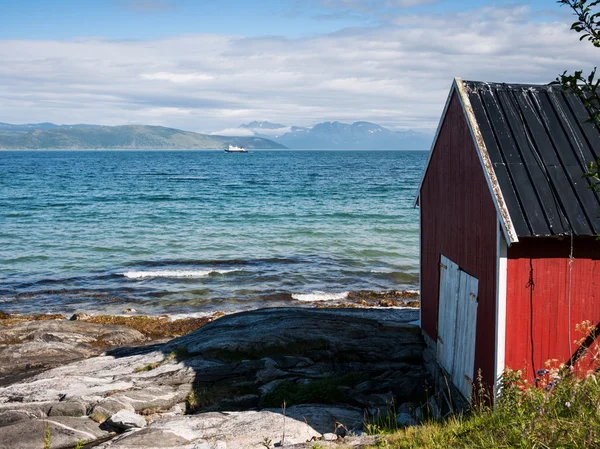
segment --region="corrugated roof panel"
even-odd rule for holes
[[[600,197],[590,187],[590,182],[584,176],[587,164],[600,154],[600,131],[588,121],[590,116],[576,96],[563,92],[560,86],[513,85],[464,81],[464,85],[496,174],[501,189],[518,236],[587,235],[597,235],[600,231]]]
[[[594,155],[594,159],[600,158],[600,134],[594,125],[589,120],[589,114],[584,107],[580,100],[572,93],[565,93],[564,98],[568,104],[575,120],[577,121],[583,133],[588,147]]]
[[[486,143],[487,150],[499,183],[502,187],[504,199],[510,212],[513,225],[518,235],[530,235],[531,231],[523,213],[521,211],[521,206],[518,198],[509,176],[508,171],[501,152],[498,146],[490,123],[485,110],[482,99],[478,96],[474,96],[471,100],[471,106],[477,119],[481,133]]]

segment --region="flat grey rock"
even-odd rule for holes
[[[411,324],[419,312],[411,309],[298,309],[284,308],[251,311],[223,317],[189,334],[166,343],[147,347],[117,349],[83,360],[71,361],[70,356],[89,357],[89,341],[104,332],[118,332],[109,325],[101,332],[88,323],[64,320],[58,325],[22,326],[20,335],[30,335],[36,345],[32,351],[45,357],[63,345],[74,348],[64,364],[0,388],[0,447],[42,448],[46,421],[53,436],[53,447],[74,447],[77,441],[97,442],[99,448],[127,448],[264,449],[268,440],[273,445],[281,443],[285,427],[285,447],[311,447],[315,439],[327,434],[343,435],[362,431],[363,407],[378,404],[418,403],[424,401],[423,341],[418,327]],[[308,392],[312,383],[320,381],[328,394],[341,398],[339,404],[301,404],[280,408],[269,408],[304,388]],[[134,334],[119,334],[115,339],[133,342],[139,337]],[[358,380],[342,385],[350,372]],[[114,427],[126,431],[118,436],[108,432]],[[344,444],[351,448],[352,439],[344,438]]]
[[[121,326],[102,325],[82,322],[63,320],[49,320],[24,322],[6,326],[0,326],[0,386],[31,376],[45,369],[65,364],[69,362],[97,355],[103,351],[102,347],[136,344],[143,342],[146,338],[139,331]],[[7,341],[11,344],[1,344]]]
[[[282,411],[272,410],[237,412],[211,412],[163,420],[152,424],[142,430],[117,439],[100,447],[113,449],[134,448],[197,447],[238,449],[264,449],[266,441],[271,441],[272,445],[280,444],[285,435],[284,444],[288,447],[295,444],[305,443],[322,437],[321,433],[314,428],[310,423],[322,428],[334,428],[337,421],[349,425],[357,425],[362,419],[362,410],[332,406],[328,407],[305,405],[288,408],[285,417]]]
[[[51,448],[72,448],[80,441],[95,441],[101,438],[111,437],[111,433],[100,429],[99,425],[86,417],[80,418],[59,416],[51,418],[20,421],[11,425],[0,427],[0,449],[39,449],[44,447],[47,431],[50,436]]]

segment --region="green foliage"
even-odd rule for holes
[[[562,373],[558,370],[542,370],[537,387],[522,380],[520,372],[506,372],[502,382],[502,393],[495,407],[484,405],[477,406],[467,416],[453,416],[442,422],[429,422],[419,426],[399,430],[391,435],[383,437],[392,449],[414,449],[424,447],[433,449],[466,448],[496,449],[505,448],[548,448],[581,449],[600,447],[600,383],[594,374],[581,379]]]
[[[594,0],[590,1],[586,0],[559,0],[558,4],[570,6],[578,20],[572,24],[571,29],[579,33],[582,33],[579,40],[588,40],[596,47],[600,48],[600,11],[596,10],[600,4],[600,0]]]
[[[590,120],[600,130],[600,76],[597,77],[597,66],[588,75],[584,75],[582,70],[576,71],[572,74],[565,72],[556,79],[565,90],[572,92],[580,98],[590,115]],[[572,30],[581,33],[580,40],[589,40],[595,47],[600,48],[600,0],[558,0],[559,5],[570,7],[577,19],[571,26]],[[592,181],[592,188],[600,190],[600,159],[590,162],[586,176]]]
[[[83,449],[84,446],[86,442],[86,440],[82,440],[84,439],[77,441],[77,443],[74,449]]]
[[[368,416],[365,414],[363,425],[365,430],[368,435],[382,435],[391,434],[400,430],[401,426],[398,425],[397,420],[397,413],[393,407],[390,407],[384,411],[377,410],[376,416]]]

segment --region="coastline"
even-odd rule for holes
[[[256,308],[247,308],[239,310],[220,310],[212,312],[202,312],[159,314],[139,314],[133,309],[125,309],[121,314],[99,314],[84,310],[78,311],[72,314],[56,313],[40,313],[36,314],[15,312],[5,312],[0,307],[0,327],[18,323],[33,321],[63,320],[80,321],[96,324],[118,325],[128,327],[141,332],[150,339],[163,338],[171,338],[184,335],[219,317]],[[382,291],[362,290],[348,293],[341,299],[327,300],[300,301],[287,307],[310,308],[419,308],[420,293],[416,290],[396,290]]]
[[[369,307],[332,308],[312,307],[263,308],[213,318],[196,330],[178,338],[152,340],[137,330],[114,324],[95,324],[76,319],[37,317],[0,327],[0,341],[12,334],[14,342],[0,345],[0,357],[13,357],[13,363],[0,363],[4,367],[20,365],[23,375],[8,379],[0,373],[0,439],[7,447],[40,448],[40,443],[52,439],[52,447],[74,448],[85,438],[86,447],[144,447],[163,448],[176,446],[188,448],[211,441],[221,444],[201,446],[216,449],[224,443],[233,448],[260,449],[266,439],[308,449],[314,447],[315,441],[364,444],[371,437],[365,436],[366,425],[395,403],[412,415],[426,399],[422,386],[428,382],[422,356],[424,344],[417,325],[418,311],[412,307]],[[50,363],[44,366],[34,359],[27,363],[21,357],[26,354]],[[165,325],[165,317],[145,317]],[[286,422],[282,437],[282,419]]]

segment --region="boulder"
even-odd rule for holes
[[[417,424],[416,420],[412,417],[412,415],[408,413],[403,412],[397,414],[397,418],[396,420],[398,425],[404,427],[413,426],[417,425]]]
[[[134,428],[142,428],[146,426],[146,420],[141,416],[133,412],[126,410],[121,410],[110,417],[106,422],[109,426],[114,427],[118,429],[126,430]]]

